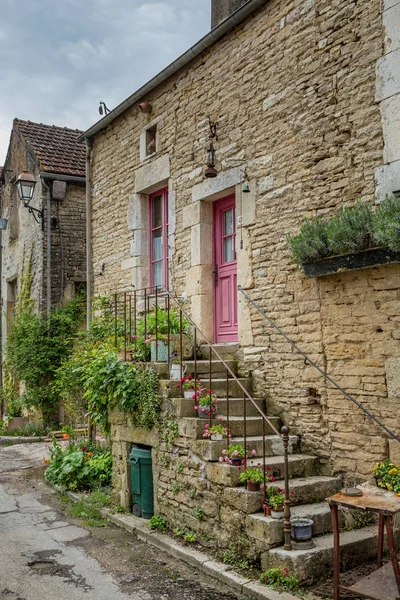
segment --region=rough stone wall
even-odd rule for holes
[[[293,1],[273,0],[151,94],[152,116],[145,116],[134,106],[94,139],[92,162],[93,194],[93,266],[96,293],[105,293],[136,284],[135,268],[146,271],[136,245],[139,225],[133,226],[136,205],[151,191],[167,184],[174,209],[170,229],[170,282],[175,295],[186,293],[191,300],[192,313],[199,325],[206,327],[210,312],[211,269],[208,262],[211,236],[209,201],[236,188],[238,211],[246,215],[238,239],[243,236],[243,249],[238,248],[238,282],[319,365],[333,370],[333,375],[360,398],[372,393],[375,405],[382,402],[376,391],[387,397],[383,370],[387,355],[375,348],[370,358],[366,341],[363,364],[356,353],[344,361],[332,359],[333,337],[359,336],[369,340],[372,315],[367,312],[380,301],[382,318],[386,318],[389,338],[394,330],[393,308],[382,302],[382,291],[393,285],[391,294],[397,295],[400,286],[393,274],[397,266],[309,281],[291,261],[285,234],[297,230],[304,216],[329,214],[359,198],[373,204],[375,197],[374,170],[383,163],[383,136],[379,109],[375,102],[375,66],[383,51],[381,0],[345,1],[319,0]],[[361,413],[356,414],[348,401],[340,399],[341,424],[337,423],[336,397],[270,326],[241,300],[239,339],[244,351],[243,372],[252,372],[257,394],[267,394],[269,411],[280,413],[295,433],[302,435],[304,447],[317,453],[328,470],[350,469],[357,474],[367,474],[373,461],[384,456],[386,443],[373,426],[364,424],[359,437]],[[207,146],[208,116],[219,122],[215,164],[220,175],[212,182],[204,182],[205,151]],[[144,129],[157,116],[159,138],[157,155],[140,163],[139,141]],[[360,285],[369,291],[358,299],[368,316],[350,315],[355,329],[349,335],[343,315]],[[240,198],[240,187],[245,172],[252,194]],[[367,438],[369,449],[354,459],[354,445],[360,448]],[[161,158],[169,164],[156,179]],[[399,357],[398,345],[391,343],[391,357]],[[347,443],[351,435],[359,441]],[[392,404],[392,414],[397,412],[397,405]]]
[[[2,261],[1,293],[2,307],[2,341],[4,346],[7,335],[7,323],[8,303],[10,299],[10,282],[17,280],[16,292],[18,292],[21,279],[22,264],[24,256],[28,257],[31,247],[33,248],[32,257],[32,269],[33,279],[31,293],[36,307],[40,307],[42,300],[42,282],[43,270],[42,237],[41,224],[36,222],[34,218],[22,204],[19,199],[17,190],[12,178],[13,174],[17,176],[24,170],[38,174],[35,165],[17,136],[14,132],[11,136],[8,155],[4,168],[8,170],[5,174],[6,182],[2,192],[2,216],[8,220],[7,228],[1,233],[2,245],[1,253]],[[44,195],[40,180],[35,187],[34,196],[31,202],[32,206],[41,209]]]
[[[86,213],[85,186],[67,184],[65,197],[61,200],[52,200],[51,207],[51,216],[56,218],[55,225],[51,231],[51,289],[52,307],[58,307],[63,301],[67,301],[74,297],[76,285],[86,282]],[[43,278],[43,309],[46,309],[47,279],[47,242],[45,233],[43,240],[44,273]]]
[[[113,491],[115,495],[115,501],[128,509],[132,508],[131,481],[128,460],[133,443],[152,447],[152,460],[154,495],[154,512],[164,516],[172,529],[176,528],[196,535],[196,541],[206,547],[228,548],[232,544],[236,544],[241,554],[253,560],[259,558],[260,548],[256,547],[254,539],[248,537],[245,526],[247,513],[260,511],[262,492],[246,494],[243,487],[234,489],[225,487],[220,479],[220,474],[213,471],[213,464],[204,462],[190,450],[191,440],[183,436],[171,436],[172,429],[167,426],[175,421],[166,419],[162,428],[150,432],[134,428],[127,417],[114,411],[111,415],[111,430],[113,461]]]

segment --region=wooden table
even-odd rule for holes
[[[334,541],[334,600],[340,600],[340,590],[353,592],[359,596],[373,600],[400,600],[400,571],[393,529],[393,516],[400,511],[400,499],[394,496],[386,497],[378,494],[366,493],[362,496],[356,497],[347,496],[340,492],[327,499],[330,506],[332,518]],[[338,510],[340,506],[379,514],[378,537],[377,570],[368,576],[349,587],[340,585],[340,540]],[[382,567],[382,562],[384,542],[384,530],[386,526],[387,541],[391,562]]]

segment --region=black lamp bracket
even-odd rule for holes
[[[29,213],[32,214],[36,222],[41,224],[42,231],[44,231],[44,211],[31,206],[27,203],[23,203],[24,207],[28,209]]]
[[[210,133],[209,138],[218,141],[217,129],[218,123],[217,121],[212,121],[210,117],[208,117],[209,123]]]

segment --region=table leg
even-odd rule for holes
[[[379,513],[378,535],[378,546],[377,563],[377,567],[378,569],[382,567],[383,548],[384,542],[384,517],[382,513]]]
[[[393,519],[392,515],[385,515],[386,528],[387,532],[387,537],[389,552],[397,585],[400,597],[400,572],[399,563],[397,557],[397,552],[396,547],[393,530]]]
[[[333,584],[334,590],[334,600],[340,600],[340,592],[339,588],[340,584],[340,539],[339,528],[338,509],[338,505],[330,505],[331,514],[332,518],[333,531],[334,543],[334,558],[333,562],[334,572]]]

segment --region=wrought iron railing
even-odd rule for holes
[[[239,291],[249,302],[270,324],[296,351],[304,357],[306,363],[310,364],[315,369],[348,399],[353,403],[390,436],[400,442],[400,437],[394,433],[383,423],[365,407],[347,392],[328,374],[322,369],[302,350],[287,336],[284,332],[265,312],[239,285],[238,288]]]
[[[157,286],[147,288],[114,294],[115,345],[118,345],[119,332],[118,327],[119,319],[123,318],[123,347],[124,357],[126,361],[131,348],[135,353],[135,344],[138,338],[138,322],[142,322],[142,330],[147,336],[149,315],[154,312],[155,324],[153,336],[156,362],[158,360],[159,348],[158,342],[162,339],[166,343],[167,351],[167,368],[169,373],[171,359],[170,350],[173,333],[171,331],[171,312],[178,309],[179,319],[179,350],[180,378],[182,379],[184,372],[183,343],[184,323],[189,323],[193,330],[193,359],[194,395],[197,391],[198,379],[198,342],[207,345],[209,349],[208,365],[208,374],[210,397],[209,426],[212,426],[212,386],[214,367],[216,360],[220,362],[225,370],[226,420],[226,427],[229,434],[230,426],[230,395],[229,382],[233,380],[243,396],[243,445],[247,459],[247,407],[248,401],[252,404],[262,419],[262,450],[264,481],[264,502],[267,487],[266,460],[266,425],[283,441],[285,499],[283,524],[284,536],[284,549],[292,550],[291,538],[289,472],[289,427],[283,426],[280,432],[274,424],[257,403],[252,396],[221,355],[219,351],[194,322],[179,300],[174,297],[165,287]],[[167,332],[161,335],[158,326],[158,312],[155,307],[163,308],[167,313]],[[181,385],[179,394],[183,395],[183,390]],[[227,447],[231,440],[227,435]]]

